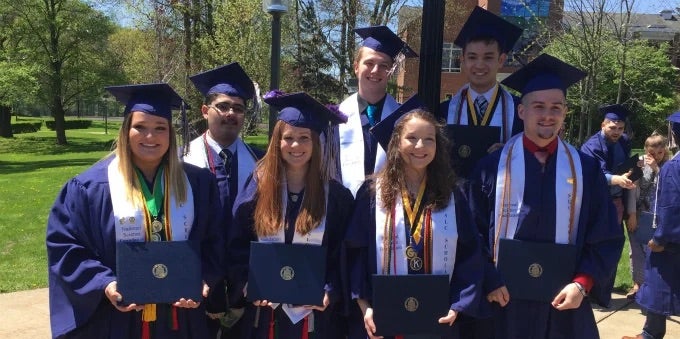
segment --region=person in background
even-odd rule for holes
[[[627,211],[626,228],[630,245],[630,269],[634,285],[625,297],[629,299],[635,299],[637,291],[644,280],[645,247],[649,238],[642,242],[638,240],[637,233],[648,234],[653,226],[654,220],[654,207],[656,203],[658,176],[662,165],[669,160],[670,154],[667,148],[667,138],[655,132],[646,139],[644,147],[645,153],[642,158],[643,176],[635,182],[635,187],[627,191]]]
[[[172,304],[138,305],[119,305],[124,296],[117,290],[116,242],[125,241],[147,242],[152,241],[191,241],[200,244],[203,281],[203,297],[223,276],[223,261],[224,243],[218,187],[213,176],[206,170],[181,162],[176,152],[177,144],[170,110],[182,106],[182,100],[167,83],[107,87],[108,91],[125,105],[123,125],[120,129],[114,152],[68,182],[58,196],[48,218],[46,240],[48,264],[50,315],[53,338],[208,338],[208,332],[205,319],[205,309],[201,300],[181,299]]]
[[[419,108],[419,101],[414,97],[406,102],[395,112],[374,127],[372,131],[383,147],[387,149],[387,158],[385,167],[362,185],[357,195],[356,206],[345,241],[352,260],[349,264],[352,295],[356,300],[364,316],[365,335],[374,339],[376,331],[371,304],[372,293],[371,274],[405,275],[410,274],[448,274],[450,281],[450,310],[438,319],[439,323],[454,325],[446,337],[458,338],[457,316],[462,313],[476,317],[481,295],[480,285],[483,272],[483,264],[478,235],[473,226],[473,219],[463,190],[456,186],[456,176],[450,169],[447,140],[442,127],[431,113]]]
[[[202,135],[190,142],[187,154],[183,156],[183,161],[209,170],[216,178],[220,191],[224,223],[223,230],[225,238],[231,224],[233,203],[238,193],[243,187],[246,180],[254,170],[256,161],[263,155],[262,151],[252,148],[242,141],[240,135],[249,106],[256,106],[257,99],[255,85],[239,64],[235,62],[189,77],[204,98],[201,112],[209,127]],[[213,288],[206,302],[207,316],[212,338],[238,338],[230,334],[233,327],[233,333],[238,333],[239,319],[243,312],[242,308],[232,308],[226,297],[226,285],[222,282]]]
[[[646,311],[646,318],[642,333],[635,336],[624,336],[623,339],[663,339],[666,331],[666,317],[673,315],[680,315],[680,218],[677,217],[680,213],[680,159],[677,154],[662,166],[658,178],[658,199],[656,203],[656,228],[652,237],[647,244],[649,252],[646,259],[644,281],[637,293],[636,299],[641,308]],[[680,138],[680,112],[676,112],[669,117],[673,138]]]
[[[626,212],[624,208],[626,205],[623,199],[625,198],[624,191],[634,188],[634,184],[628,177],[630,173],[620,174],[614,174],[616,166],[624,162],[630,157],[631,149],[630,138],[623,132],[626,124],[626,119],[630,112],[625,106],[618,104],[600,107],[600,111],[604,116],[601,126],[601,130],[589,138],[581,147],[581,151],[593,157],[598,161],[610,187],[610,195],[617,211],[617,219],[620,225]]]
[[[239,195],[234,207],[234,223],[228,238],[228,257],[232,260],[230,267],[231,293],[243,299],[248,278],[250,249],[251,242],[259,242],[318,245],[327,246],[326,271],[326,292],[322,306],[295,306],[286,304],[274,305],[265,300],[256,301],[248,304],[243,318],[244,324],[240,338],[272,338],[273,332],[278,332],[278,338],[306,338],[312,329],[315,338],[341,338],[336,318],[333,311],[342,297],[340,270],[340,249],[353,204],[353,198],[350,192],[338,182],[329,178],[330,174],[323,170],[320,135],[337,124],[346,121],[346,117],[325,107],[304,92],[289,94],[270,92],[265,97],[265,102],[280,110],[267,152],[259,162],[245,188]],[[288,314],[304,314],[304,320],[292,322],[293,316]],[[238,299],[230,295],[230,300]]]
[[[493,324],[497,339],[566,338],[600,338],[589,298],[603,305],[608,304],[624,239],[622,230],[614,219],[614,208],[609,197],[605,179],[596,161],[559,138],[558,133],[562,126],[567,112],[566,93],[568,87],[585,77],[585,72],[544,53],[503,81],[507,86],[520,92],[522,102],[518,107],[518,113],[524,124],[524,131],[510,139],[502,149],[487,156],[479,162],[471,180],[471,196],[472,210],[488,256],[484,286],[487,302],[485,308],[493,314]],[[526,247],[536,243],[573,245],[575,249],[575,268],[569,268],[569,281],[549,300],[513,298],[506,285],[506,281],[523,277],[520,273],[502,275],[495,265],[498,261],[516,259],[501,256],[499,248],[502,239],[514,239]]]

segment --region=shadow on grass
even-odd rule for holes
[[[43,161],[4,161],[0,160],[0,175],[4,174],[23,173],[44,169],[55,168],[59,168],[69,166],[83,166],[92,165],[100,159],[84,158],[82,159],[47,160]]]

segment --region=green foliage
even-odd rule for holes
[[[42,126],[42,121],[38,122],[24,122],[11,124],[13,134],[30,133],[36,132],[40,130]]]
[[[89,128],[92,124],[92,120],[67,120],[66,119],[64,128],[68,130],[71,129],[85,129]],[[55,130],[55,121],[49,120],[45,122],[46,127],[51,130]]]

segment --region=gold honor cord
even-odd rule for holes
[[[421,181],[414,206],[412,208],[410,201],[408,191],[404,186],[401,191],[402,195],[403,204],[406,210],[408,219],[412,230],[411,234],[416,244],[420,243],[422,228],[422,218],[418,218],[417,212],[419,211],[421,203],[423,198],[426,185],[427,178],[426,177]]]
[[[490,101],[489,101],[485,112],[483,112],[483,118],[481,124],[481,126],[487,126],[494,110],[496,101],[500,91],[500,86],[496,86],[494,90]],[[467,91],[467,104],[469,109],[474,108],[475,112],[477,109],[471,96],[470,91]],[[480,124],[477,120],[477,114],[471,114],[471,118],[473,122],[473,125],[478,126]]]
[[[510,147],[506,161],[505,180],[503,196],[503,200],[501,204],[501,212],[499,220],[496,223],[496,234],[493,249],[494,263],[496,260],[496,249],[499,240],[501,229],[502,227],[504,230],[504,237],[507,238],[508,226],[509,221],[505,214],[507,203],[509,200],[511,184],[511,163],[513,147],[514,144],[508,146]],[[573,157],[566,144],[564,141],[560,140],[563,144],[569,163],[573,181],[572,184],[572,192],[570,202],[570,211],[568,232],[569,236],[568,238],[569,242],[575,241],[574,236],[574,222],[576,210],[575,204],[576,200],[578,179],[576,173]]]

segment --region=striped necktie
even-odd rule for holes
[[[219,154],[223,161],[223,164],[224,168],[227,178],[229,178],[231,173],[231,163],[233,155],[233,153],[228,149],[223,149]]]
[[[477,114],[480,120],[480,122],[483,118],[488,106],[488,102],[486,98],[482,95],[479,95],[475,100],[474,102]]]

